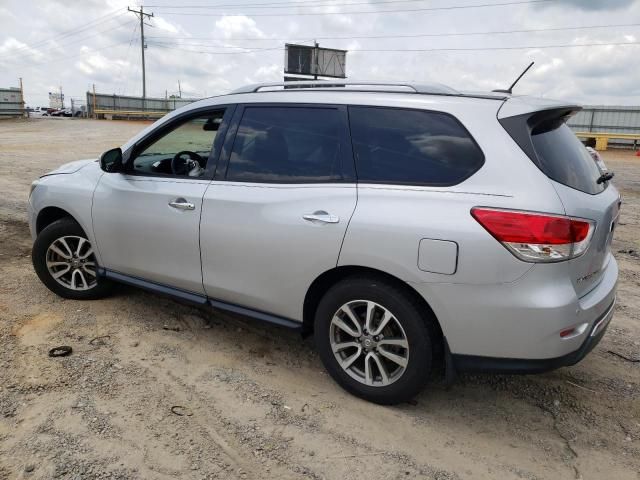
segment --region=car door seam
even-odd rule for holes
[[[203,291],[208,300],[209,297],[204,283],[203,258],[202,259],[201,231],[202,217],[205,197],[208,190],[213,184],[214,180],[211,180],[207,186],[204,191],[201,199],[199,219],[198,224],[198,243],[200,263],[201,281]]]
[[[349,150],[351,154],[351,158],[353,169],[354,177],[355,199],[355,203],[345,229],[336,261],[336,268],[340,263],[340,259],[342,251],[349,229],[351,221],[355,214],[358,205],[359,195],[357,168],[357,164],[355,156],[355,149],[354,149],[350,123],[348,105],[344,109],[344,114],[343,119],[346,123],[345,128],[345,132],[347,136],[348,144],[351,148]]]
[[[95,193],[98,188],[101,181],[105,174],[105,172],[103,172],[98,178],[92,191],[91,196],[91,210],[90,208],[91,216],[90,214],[91,220],[91,229],[93,234],[93,238],[95,242],[95,247],[101,264],[102,262],[102,257],[97,236],[95,231],[94,214],[95,197]]]

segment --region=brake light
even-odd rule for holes
[[[554,262],[566,260],[577,257],[585,252],[589,244],[595,225],[592,221],[564,216],[535,213],[531,212],[476,207],[471,210],[471,214],[489,233],[506,247],[509,251],[522,260],[532,262]]]

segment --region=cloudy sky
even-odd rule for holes
[[[506,87],[531,60],[536,64],[518,86],[515,92],[577,101],[586,104],[640,105],[640,0],[342,0],[148,0],[144,2],[119,0],[0,0],[0,87],[17,86],[22,76],[28,105],[47,105],[47,93],[62,86],[65,96],[82,99],[94,83],[98,93],[141,95],[140,32],[137,17],[126,9],[144,4],[144,10],[155,14],[146,27],[147,97],[176,94],[180,80],[184,97],[200,97],[224,93],[243,84],[283,79],[284,42],[311,44],[315,38],[323,46],[348,50],[347,75],[353,79],[435,81],[463,90],[487,90]]]

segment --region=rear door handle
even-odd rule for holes
[[[167,204],[173,208],[181,210],[194,210],[196,206],[192,203],[181,197],[171,201]]]
[[[303,219],[313,222],[328,223],[338,223],[340,219],[338,216],[332,215],[325,211],[321,210],[315,212],[312,214],[304,214]]]

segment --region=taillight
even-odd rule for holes
[[[495,238],[517,257],[525,261],[534,262],[554,262],[566,260],[577,257],[585,252],[589,244],[594,230],[595,224],[591,221],[564,216],[544,214],[520,211],[476,207],[471,209],[471,215]]]

